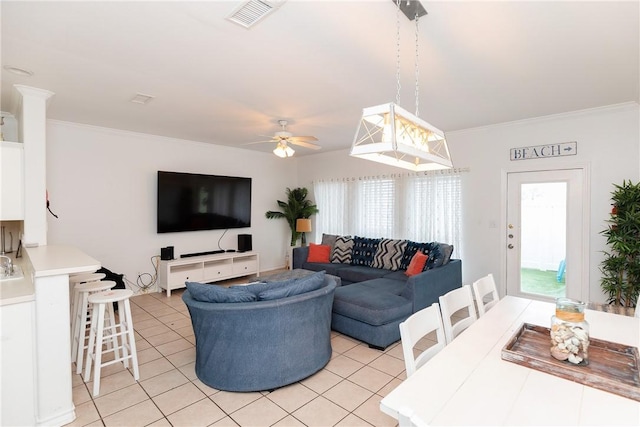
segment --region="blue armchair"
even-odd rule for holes
[[[275,389],[301,380],[320,370],[328,363],[332,352],[330,339],[331,313],[336,281],[327,275],[321,288],[310,292],[274,300],[228,303],[203,302],[194,300],[187,289],[181,297],[189,309],[196,340],[196,374],[201,381],[209,386],[220,390],[244,392]]]

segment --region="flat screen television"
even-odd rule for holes
[[[251,178],[158,171],[157,182],[157,232],[161,233],[206,230],[251,227]]]

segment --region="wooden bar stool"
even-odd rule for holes
[[[92,294],[109,290],[116,286],[116,282],[112,281],[95,281],[97,282],[80,283],[75,285],[74,291],[77,295],[76,309],[74,313],[72,336],[72,349],[71,356],[72,362],[76,362],[76,373],[81,375],[84,357],[84,351],[87,347],[85,344],[87,337],[86,333],[89,325],[87,319],[92,308],[89,303],[88,298]],[[112,325],[115,324],[115,315],[112,305],[109,310],[109,320]]]
[[[139,374],[134,331],[129,299],[134,294],[130,289],[118,289],[92,294],[90,295],[88,300],[93,306],[90,329],[88,352],[84,374],[84,381],[89,382],[91,375],[92,361],[94,365],[94,373],[93,397],[97,397],[99,393],[101,368],[118,362],[122,361],[125,368],[129,368],[129,359],[131,359],[135,380],[139,381]],[[105,328],[105,311],[107,306],[113,306],[114,301],[118,303],[118,324],[112,324]],[[116,357],[111,361],[102,363],[102,353],[110,350],[102,351],[103,341],[115,339],[114,353]],[[120,337],[120,343],[117,342]],[[121,358],[119,355],[121,349]]]

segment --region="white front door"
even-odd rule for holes
[[[587,298],[588,280],[586,266],[586,248],[588,217],[585,201],[585,170],[580,168],[507,173],[506,255],[506,272],[507,294],[537,299],[552,300],[558,297],[567,297],[581,300]]]

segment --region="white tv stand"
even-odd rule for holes
[[[159,285],[158,292],[162,292],[162,288],[166,290],[168,296],[172,295],[170,290],[184,288],[186,281],[206,283],[255,274],[259,277],[259,254],[255,252],[228,252],[217,254],[181,258],[173,260],[161,260],[159,266]]]

